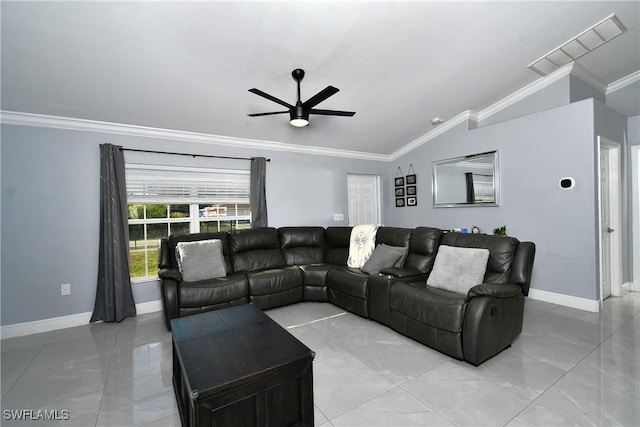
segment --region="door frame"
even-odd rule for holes
[[[601,219],[602,221],[601,210],[602,201],[601,188],[601,178],[600,149],[609,150],[609,156],[610,214],[610,226],[615,232],[611,234],[611,279],[611,296],[619,296],[623,295],[622,272],[622,242],[621,235],[622,231],[621,208],[621,144],[604,137],[598,135],[597,154],[597,227],[598,231],[597,238],[598,255],[599,299],[601,305],[603,300],[603,290],[602,263],[603,259],[602,250],[602,239],[603,233]]]
[[[632,239],[632,252],[633,256],[631,258],[633,263],[632,268],[633,277],[632,284],[632,290],[636,292],[640,292],[640,146],[631,146],[631,152],[632,166],[631,164],[632,178],[631,188],[632,194],[632,221],[631,225]]]

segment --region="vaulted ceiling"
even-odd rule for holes
[[[527,65],[614,12],[629,31],[576,61],[607,85],[640,70],[640,1],[596,1],[492,2],[318,1],[112,2],[1,2],[1,110],[76,118],[233,137],[389,155],[432,129],[431,119],[437,115],[446,121],[467,110],[481,111],[539,78]],[[305,128],[290,127],[287,114],[250,118],[247,113],[282,110],[278,105],[247,91],[254,87],[294,104],[297,90],[290,71],[303,67],[302,100],[307,99],[330,84],[341,90],[316,108],[357,111],[354,117],[311,116],[311,125]]]

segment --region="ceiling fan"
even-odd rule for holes
[[[296,69],[292,71],[292,77],[297,83],[297,101],[295,106],[283,101],[256,88],[249,89],[249,91],[279,104],[288,108],[286,111],[280,111],[261,113],[247,114],[251,117],[290,113],[290,124],[296,127],[304,127],[309,125],[309,114],[341,116],[353,116],[356,112],[318,109],[314,109],[315,106],[325,100],[339,91],[339,89],[332,86],[327,87],[306,101],[302,103],[300,93],[300,83],[306,73],[301,69]]]

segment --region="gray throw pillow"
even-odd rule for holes
[[[398,263],[402,261],[407,248],[390,246],[385,244],[379,244],[374,250],[372,254],[361,269],[364,272],[370,274],[378,274],[381,269],[385,268],[396,267]]]
[[[482,248],[470,248],[456,247],[441,245],[438,250],[432,271],[427,281],[427,285],[443,289],[462,294],[467,294],[469,290],[476,285],[483,283],[489,256],[489,250]]]
[[[222,249],[222,242],[218,239],[212,239],[210,240],[202,240],[190,242],[179,242],[176,247],[176,257],[178,265],[184,281],[191,282],[222,277],[226,277],[226,272]]]

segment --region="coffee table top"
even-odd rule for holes
[[[175,319],[171,321],[173,341],[179,358],[183,366],[188,385],[195,394],[205,391],[212,391],[254,378],[280,367],[293,362],[314,357],[314,353],[292,335],[252,304],[246,304]]]

